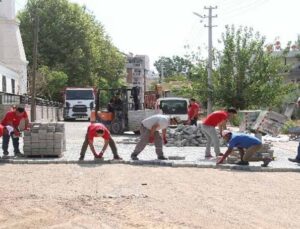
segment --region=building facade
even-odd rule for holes
[[[126,80],[128,86],[133,88],[137,88],[138,90],[138,99],[141,107],[144,102],[144,96],[147,86],[147,78],[150,70],[149,57],[146,55],[138,55],[128,54],[127,57],[126,69],[127,73]]]
[[[15,7],[15,0],[0,0],[0,74],[1,84],[0,91],[4,92],[8,92],[16,94],[23,94],[27,93],[27,62],[24,49],[22,40],[19,28],[19,23],[16,18]]]

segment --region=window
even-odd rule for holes
[[[2,90],[3,92],[7,92],[6,85],[6,78],[3,74],[2,79]]]
[[[12,94],[15,94],[15,80],[13,79],[11,79],[12,90]]]

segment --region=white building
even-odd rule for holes
[[[27,62],[19,28],[19,24],[16,18],[15,7],[15,0],[0,0],[0,78],[1,82],[0,87],[0,91],[5,92],[18,94],[22,94],[27,93]]]

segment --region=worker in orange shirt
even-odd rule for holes
[[[190,99],[190,104],[188,110],[188,121],[190,125],[194,125],[197,126],[198,116],[199,110],[200,112],[200,107],[198,103],[195,102],[197,101],[193,98]]]

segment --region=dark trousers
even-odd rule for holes
[[[13,137],[9,135],[8,134],[4,134],[6,135],[3,135],[2,148],[4,152],[8,152],[8,149],[10,138],[11,137],[13,142],[14,153],[18,153],[20,152],[19,147],[19,137]]]
[[[195,118],[193,119],[191,119],[190,125],[193,125],[197,126],[197,120],[199,119]]]
[[[83,157],[85,156],[86,151],[89,144],[87,143],[89,142],[88,139],[88,134],[86,134],[84,142],[82,146],[80,156]],[[118,154],[116,145],[113,139],[110,137],[109,141],[109,145],[112,151],[114,157],[118,157]]]

